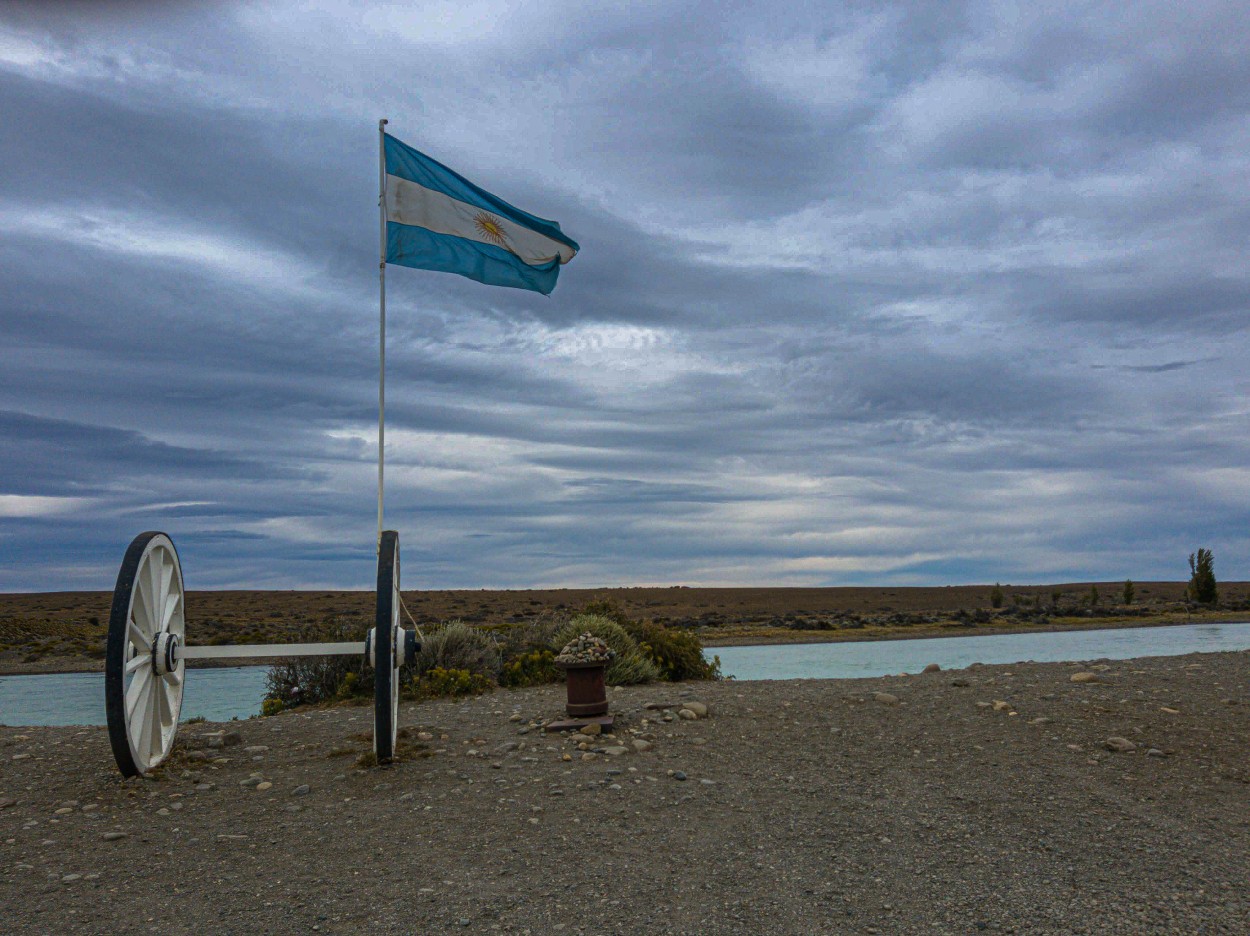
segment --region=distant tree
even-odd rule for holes
[[[1213,554],[1211,550],[1199,548],[1196,553],[1189,556],[1191,575],[1187,590],[1187,597],[1197,602],[1205,604],[1214,604],[1218,599],[1217,586],[1213,568]]]
[[[1126,579],[1123,586],[1122,597],[1124,604],[1130,605],[1134,602],[1135,591],[1133,583],[1130,579]]]
[[[1051,600],[1052,608],[1057,610],[1063,593],[1057,589],[1051,591]]]
[[[1001,608],[1004,600],[1004,595],[999,583],[996,583],[990,595],[990,602],[993,608],[997,609]]]
[[[1091,585],[1088,601],[1091,607],[1099,605],[1100,596],[1096,585]]]

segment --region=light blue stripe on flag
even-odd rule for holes
[[[436,161],[384,133],[386,174],[387,262],[405,266],[456,273],[486,284],[529,289],[548,295],[555,288],[560,266],[572,259],[580,247],[560,231],[559,224],[526,213],[478,187]]]

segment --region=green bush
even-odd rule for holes
[[[621,624],[604,615],[582,612],[567,622],[554,633],[550,647],[557,655],[564,646],[586,632],[605,641],[616,652],[617,657],[608,667],[605,674],[606,681],[612,685],[623,685],[650,682],[660,678],[660,670],[640,649],[637,642]]]
[[[454,620],[424,634],[421,648],[413,665],[413,676],[419,678],[428,672],[438,668],[448,671],[463,670],[495,681],[499,676],[502,661],[499,647],[491,636],[458,620]]]
[[[1217,584],[1213,568],[1213,553],[1210,549],[1199,548],[1195,554],[1191,554],[1189,558],[1191,577],[1187,590],[1187,598],[1197,602],[1207,604],[1215,604],[1218,599]]]
[[[319,703],[369,695],[373,690],[372,672],[358,655],[317,657],[292,657],[270,666],[266,676],[266,697],[280,702],[286,707],[307,703]],[[325,642],[364,641],[364,625],[332,620],[323,624],[302,628],[298,634],[298,642]]]
[[[282,711],[285,707],[283,700],[276,698],[267,698],[263,700],[260,713],[262,717],[275,715]]]
[[[659,623],[634,621],[621,608],[611,601],[601,600],[586,604],[581,613],[606,618],[618,625],[637,643],[641,652],[654,664],[662,679],[671,681],[721,679],[719,657],[708,663],[704,656],[702,644],[695,632],[666,627]]]
[[[642,637],[639,647],[659,669],[661,678],[671,681],[696,680],[716,680],[721,678],[719,657],[715,657],[712,662],[708,662],[703,653],[702,643],[694,633],[668,628],[662,625],[649,623],[642,625]]]
[[[446,669],[436,666],[425,672],[410,684],[415,695],[419,698],[451,697],[480,694],[491,691],[495,688],[494,683],[482,674],[463,669]]]
[[[555,653],[550,649],[537,649],[524,653],[509,660],[502,665],[499,680],[499,685],[511,688],[518,688],[555,682],[560,679],[560,672],[554,663]]]
[[[990,603],[993,608],[998,609],[1002,607],[1004,596],[1003,592],[999,583],[996,583],[990,594]]]
[[[501,632],[500,651],[504,661],[513,661],[533,651],[544,651],[550,649],[555,633],[560,628],[560,622],[552,618],[545,618],[540,620],[506,626]]]
[[[1134,602],[1135,592],[1134,584],[1130,579],[1126,579],[1123,585],[1122,596],[1124,605],[1130,605]]]

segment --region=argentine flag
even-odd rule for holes
[[[436,161],[384,133],[387,236],[386,262],[404,266],[456,273],[486,284],[534,290],[547,295],[555,288],[560,266],[572,260],[580,246],[561,232],[558,224],[526,213],[483,190]]]

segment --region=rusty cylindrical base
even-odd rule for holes
[[[606,663],[576,663],[560,665],[566,671],[567,689],[567,698],[566,713],[572,717],[582,717],[602,715],[608,713],[608,702],[606,694],[605,677]]]

